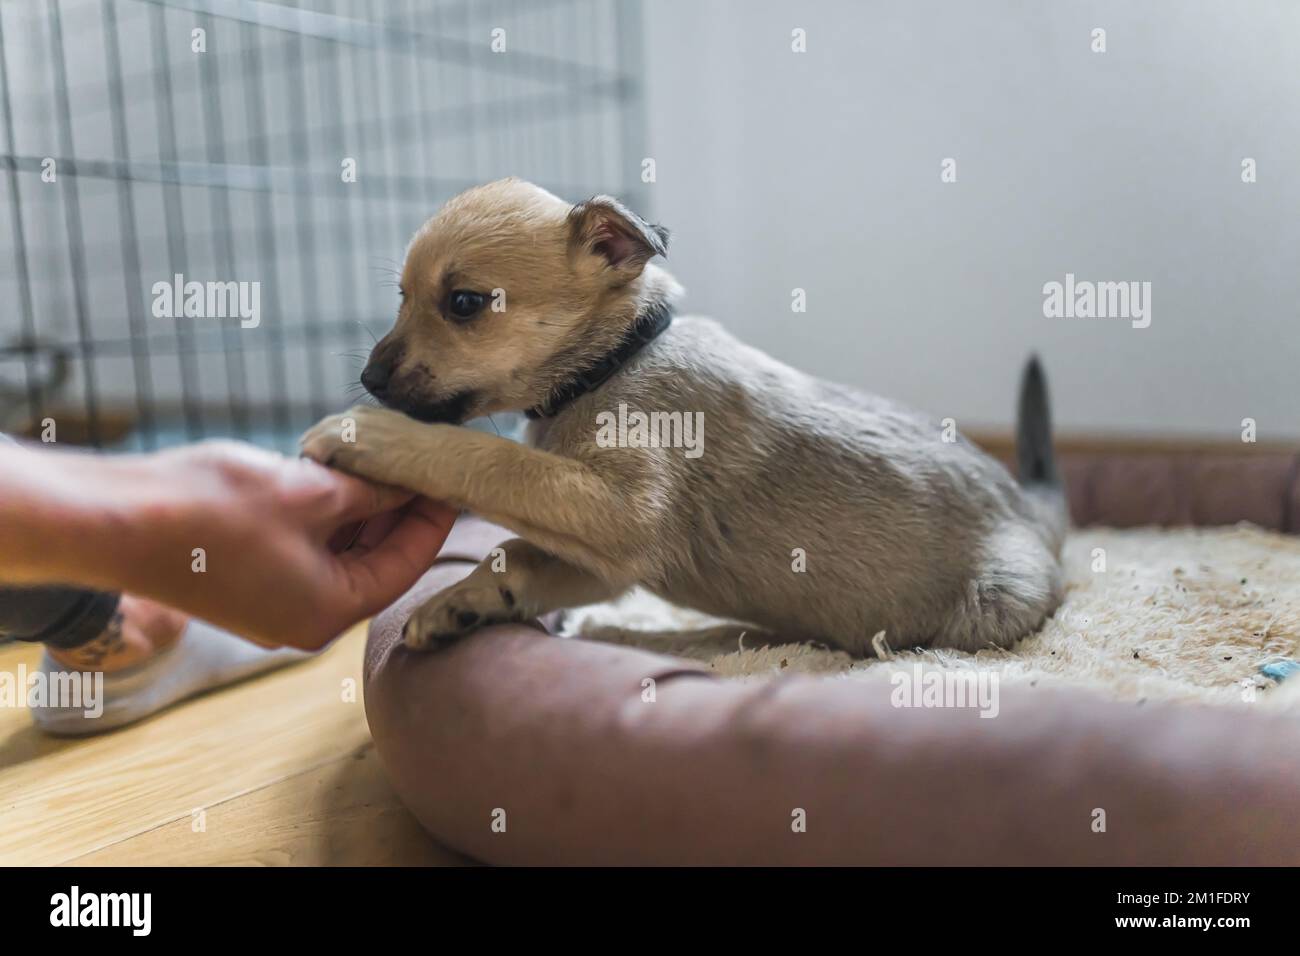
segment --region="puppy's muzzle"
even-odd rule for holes
[[[361,385],[380,402],[387,403],[394,374],[406,351],[400,340],[390,335],[379,342],[371,352],[366,365],[360,377]]]
[[[372,396],[381,401],[385,401],[392,376],[394,365],[390,362],[377,362],[372,358],[365,367],[360,377],[361,384]]]
[[[361,383],[372,396],[385,406],[404,413],[420,421],[458,424],[463,421],[474,399],[474,393],[469,390],[446,397],[433,398],[420,393],[424,390],[420,385],[410,382],[411,374],[397,376],[398,381],[394,381],[397,362],[375,352],[360,376]]]

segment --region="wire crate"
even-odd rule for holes
[[[606,191],[646,208],[639,172],[642,144],[639,5],[631,0],[310,0],[298,4],[252,0],[6,0],[0,7],[0,141],[5,179],[0,204],[0,429],[38,434],[52,421],[58,441],[141,450],[221,434],[288,450],[314,419],[347,405],[367,347],[390,326],[397,307],[396,276],[408,237],[445,199],[468,186],[508,175],[522,175],[571,200]],[[168,290],[199,291],[190,315]]]

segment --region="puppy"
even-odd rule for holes
[[[639,584],[671,602],[748,625],[754,640],[819,640],[862,656],[882,630],[890,647],[1004,648],[1039,627],[1063,598],[1059,553],[1066,526],[1064,498],[1053,459],[1045,383],[1032,360],[1022,382],[1018,444],[1021,484],[974,446],[895,402],[809,377],[740,342],[708,318],[672,316],[679,284],[651,259],[665,254],[669,235],[607,196],[572,205],[531,184],[510,178],[470,190],[450,200],[412,239],[401,276],[402,301],[395,326],[373,349],[361,381],[386,408],[360,406],[322,421],[302,438],[302,451],[318,461],[470,509],[519,535],[458,584],[434,596],[411,616],[403,635],[410,648],[427,648],[491,622],[528,619],[550,610],[600,602]],[[629,433],[609,447],[611,415],[678,413],[706,426],[707,441],[692,451]],[[521,409],[531,418],[526,445],[456,426],[469,417]]]

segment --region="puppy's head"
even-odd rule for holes
[[[402,301],[394,328],[374,347],[361,381],[379,401],[423,421],[458,422],[495,411],[525,409],[543,402],[557,385],[616,345],[644,306],[680,291],[670,276],[647,261],[666,252],[667,231],[644,221],[612,198],[601,196],[574,206],[529,183],[510,178],[472,189],[450,200],[411,240],[401,276]]]

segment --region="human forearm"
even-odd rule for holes
[[[148,595],[203,614],[213,591],[205,576],[210,551],[228,573],[212,583],[217,587],[241,580],[243,568],[284,542],[271,533],[266,542],[256,542],[259,527],[266,528],[265,514],[259,523],[253,501],[256,483],[240,479],[237,465],[209,447],[147,455],[107,455],[0,446],[0,582],[21,585],[59,583]]]
[[[100,463],[85,455],[5,445],[0,447],[0,583],[21,584],[60,582],[109,587],[117,586],[107,571],[121,561],[104,560],[124,544],[116,532],[125,519],[126,503],[101,503],[106,476],[100,476]]]
[[[52,553],[72,553],[57,544],[58,533],[52,529],[53,511],[46,508],[47,500],[33,479],[43,472],[42,456],[24,456],[14,441],[0,435],[0,567],[8,568],[9,574],[0,569],[0,633],[24,641],[39,641],[58,648],[80,647],[100,634],[119,610],[119,593],[78,586],[21,583],[6,586],[5,580],[23,580],[32,575],[73,579],[71,569],[39,571]]]
[[[0,444],[0,584],[65,583],[144,596],[259,641],[315,648],[400,595],[432,561],[456,514],[448,508],[396,489],[372,484],[307,461],[288,458],[236,442],[213,442],[145,455],[102,456]]]

